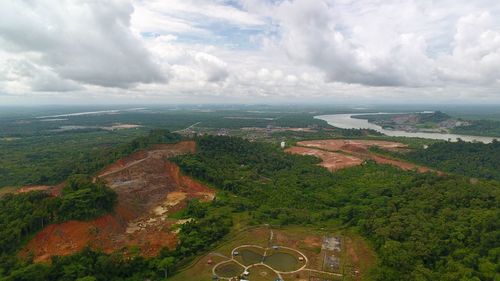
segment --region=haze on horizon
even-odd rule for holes
[[[408,0],[404,1],[390,0],[205,0],[59,1],[43,0],[35,1],[3,0],[0,4],[0,105],[151,103],[316,103],[459,103],[500,104],[500,2],[493,0]]]

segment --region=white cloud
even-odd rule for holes
[[[218,58],[212,55],[200,52],[195,55],[195,59],[198,64],[204,72],[206,76],[206,80],[210,82],[218,82],[222,81],[226,79],[228,75],[227,68],[227,64]]]
[[[127,87],[136,83],[147,83],[166,80],[141,41],[134,37],[130,30],[130,18],[133,8],[129,3],[121,1],[63,1],[56,3],[52,1],[21,1],[7,0],[2,2],[0,10],[0,37],[4,48],[15,53],[34,53],[39,56],[32,59],[34,64],[42,65],[53,71],[55,76],[88,84],[100,85],[110,87]]]
[[[249,29],[265,25],[265,21],[260,15],[249,13],[243,10],[227,5],[220,1],[204,0],[171,0],[167,1],[155,0],[146,1],[136,0],[134,3],[135,10],[132,16],[132,27],[137,32],[143,32],[163,34],[179,34],[197,36],[207,38],[215,36],[214,32],[210,28],[211,25],[216,24],[236,26],[239,28]]]
[[[498,33],[491,29],[493,22],[485,23],[488,13],[483,13],[481,17],[470,15],[458,20],[456,35],[448,44],[455,47],[451,58],[445,59],[447,53],[439,53],[432,57],[433,50],[429,48],[429,43],[434,43],[437,35],[443,32],[440,28],[442,23],[434,26],[437,30],[433,31],[429,24],[445,20],[440,11],[441,6],[435,3],[437,14],[433,10],[428,1],[407,1],[403,3],[399,1],[351,1],[336,3],[332,1],[316,1],[313,5],[307,0],[283,1],[275,9],[276,18],[279,22],[282,32],[280,44],[290,57],[298,62],[314,66],[325,73],[327,81],[354,83],[370,86],[399,86],[406,87],[441,86],[450,82],[463,82],[462,75],[473,78],[471,82],[485,83],[494,81],[500,77],[500,72],[493,73],[491,70],[500,68],[498,61]],[[468,68],[475,71],[476,77],[463,72],[464,67],[456,68],[460,62],[464,64],[480,64],[481,66]],[[442,80],[443,76],[448,79]]]
[[[455,97],[465,100],[484,99],[500,100],[500,4],[489,0],[406,0],[285,0],[281,1],[259,0],[196,0],[48,1],[21,1],[7,0],[0,3],[0,91],[19,95],[24,93],[28,96],[60,93],[66,96],[104,98],[150,102],[154,100],[169,101],[173,98],[183,101],[213,100],[222,102],[251,101],[255,98],[296,100],[327,99],[352,101],[366,99],[434,100]]]
[[[500,78],[500,29],[495,25],[493,17],[487,11],[479,14],[471,14],[460,18],[457,24],[457,30],[454,37],[454,47],[451,54],[441,57],[440,68],[442,75],[445,79],[461,81],[465,83],[482,84],[489,84],[499,82]]]

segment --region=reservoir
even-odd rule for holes
[[[438,133],[416,132],[408,132],[404,131],[383,129],[381,126],[371,123],[364,119],[360,119],[352,118],[352,116],[361,115],[365,115],[368,113],[362,113],[358,114],[336,114],[315,116],[315,118],[326,121],[329,125],[340,128],[347,129],[372,129],[389,136],[402,137],[410,137],[456,141],[459,139],[470,142],[475,141],[486,143],[492,142],[496,138],[491,137],[475,136],[454,134]],[[383,113],[375,113],[378,114],[385,114]]]

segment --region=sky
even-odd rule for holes
[[[1,0],[0,5],[0,105],[83,104],[240,103],[452,103],[500,104],[500,1],[496,0],[164,0],[106,0]]]

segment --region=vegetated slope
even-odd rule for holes
[[[373,275],[374,280],[492,280],[497,279],[500,219],[500,182],[470,181],[465,178],[453,176],[439,176],[429,173],[423,174],[372,163],[332,173],[313,165],[318,162],[314,158],[287,154],[268,144],[248,142],[237,138],[221,137],[204,137],[198,140],[199,145],[198,154],[182,156],[176,160],[185,172],[225,190],[219,196],[218,206],[230,206],[234,212],[249,212],[255,223],[329,225],[335,223],[356,229],[372,241],[379,256],[379,264]]]
[[[8,194],[0,198],[0,239],[0,274],[5,271],[5,267],[12,266],[14,254],[31,235],[51,223],[58,223],[70,220],[88,220],[96,218],[109,212],[113,209],[116,198],[116,194],[101,181],[93,183],[90,178],[84,175],[74,175],[67,180],[58,197],[54,197],[49,192],[39,191],[15,194]]]
[[[42,135],[37,134],[17,137],[10,140],[0,140],[0,183],[0,188],[7,186],[38,185],[50,185],[60,183],[73,173],[88,173],[82,170],[76,171],[80,167],[87,164],[89,168],[95,166],[90,163],[90,159],[102,158],[111,156],[110,150],[118,151],[126,143],[145,133],[143,130],[123,130],[116,132],[103,131],[83,132],[73,132],[53,133]],[[125,154],[113,159],[110,163],[126,155]],[[109,163],[97,168],[94,172],[99,170]]]
[[[459,126],[452,129],[452,132],[457,134],[472,135],[487,136],[496,137],[500,137],[500,121],[492,120],[472,120],[467,122],[470,124],[463,126]]]
[[[389,128],[407,131],[423,131],[448,132],[454,128],[468,123],[467,122],[451,118],[451,116],[439,111],[434,112],[408,113],[384,114],[377,114],[359,115],[353,116],[353,118],[366,119],[370,122],[378,125],[384,128]]]
[[[118,132],[79,132],[57,133],[23,138],[12,141],[0,141],[0,151],[4,157],[0,157],[0,188],[9,185],[48,185],[60,183],[72,174],[94,174],[113,162],[134,152],[145,149],[154,144],[176,142],[181,140],[181,136],[162,129],[153,129],[145,136],[143,131],[132,131],[126,130]]]
[[[87,246],[107,252],[113,252],[133,245],[138,247],[141,254],[147,256],[156,256],[162,247],[174,248],[177,242],[177,234],[171,230],[173,225],[178,224],[179,220],[167,218],[167,214],[185,206],[188,199],[197,198],[204,200],[213,200],[214,191],[180,174],[178,167],[166,159],[180,154],[191,153],[195,152],[195,143],[191,141],[185,141],[175,144],[167,144],[154,146],[151,150],[137,152],[112,164],[101,172],[97,178],[107,183],[118,195],[118,199],[115,212],[89,221],[70,221],[60,224],[54,224],[46,227],[33,238],[22,251],[22,255],[32,255],[36,261],[44,261],[55,255],[66,255],[75,253]]]
[[[430,145],[428,148],[415,151],[407,154],[398,155],[415,162],[437,168],[443,171],[473,177],[500,180],[500,142],[494,141],[489,144],[459,141],[457,142],[441,142]]]

